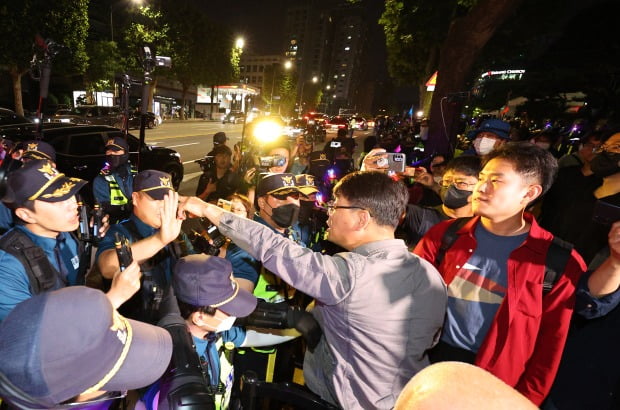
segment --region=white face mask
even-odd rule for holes
[[[225,319],[221,320],[215,317],[213,318],[220,321],[220,324],[216,327],[215,331],[216,333],[220,333],[228,330],[231,329],[236,319],[236,317],[234,316],[230,316]]]
[[[474,141],[474,147],[478,155],[485,155],[491,152],[494,148],[497,140],[493,138],[483,137]]]

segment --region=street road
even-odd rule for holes
[[[184,168],[184,178],[179,190],[182,195],[194,195],[198,180],[201,173],[200,166],[193,161],[203,158],[213,147],[213,134],[220,131],[224,131],[229,139],[226,144],[231,147],[241,139],[242,124],[223,124],[219,122],[196,120],[170,121],[165,122],[155,129],[146,129],[146,143],[150,145],[171,148],[180,153]],[[356,131],[354,138],[358,139],[358,151],[360,151],[363,139],[373,131],[369,131]],[[328,140],[335,136],[335,132],[328,132],[327,136]],[[130,130],[133,135],[138,136],[139,132],[135,130]]]

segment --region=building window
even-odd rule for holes
[[[251,83],[256,83],[256,78],[257,77],[253,76],[251,78]]]

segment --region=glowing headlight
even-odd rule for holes
[[[265,121],[257,124],[254,130],[254,136],[258,141],[263,142],[270,142],[280,137],[283,133],[283,126],[275,122],[271,121]]]

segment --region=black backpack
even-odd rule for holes
[[[23,266],[29,280],[30,289],[32,296],[53,289],[58,278],[64,282],[64,280],[59,273],[50,262],[43,250],[38,246],[24,233],[17,229],[13,229],[5,234],[0,239],[0,248],[18,259]],[[78,273],[78,284],[82,283],[85,270],[85,266],[80,266]],[[81,255],[83,251],[82,243],[78,241],[79,248],[77,253]]]
[[[554,236],[546,256],[544,281],[543,282],[543,294],[549,293],[562,275],[565,269],[573,247],[573,245]],[[443,260],[446,252],[453,244],[456,240],[458,236],[456,232],[464,226],[473,217],[465,217],[461,218],[457,218],[447,229],[443,235],[441,245],[435,257],[435,265],[439,266]]]

